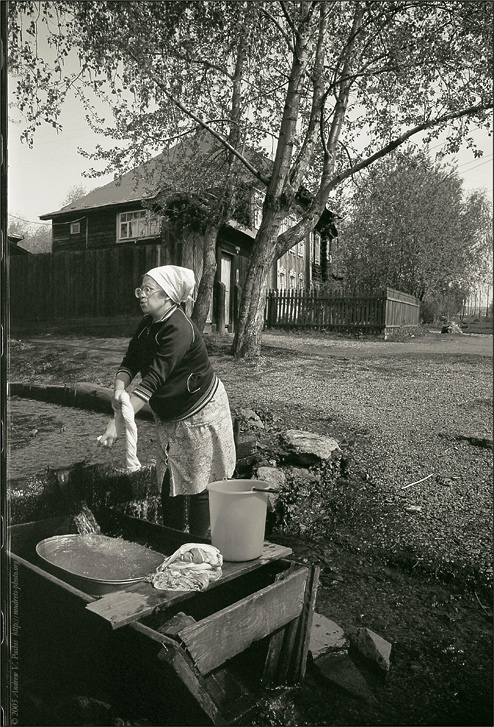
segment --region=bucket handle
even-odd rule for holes
[[[274,493],[278,494],[281,490],[278,488],[269,487],[265,488],[258,488],[254,486],[251,491],[255,492],[270,493]]]

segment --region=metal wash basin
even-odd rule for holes
[[[161,564],[165,558],[164,555],[141,545],[123,539],[97,534],[82,535],[78,534],[55,535],[40,541],[36,547],[36,553],[46,567],[54,574],[62,578],[81,590],[96,595],[108,593],[115,589],[141,581]]]

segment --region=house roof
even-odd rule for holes
[[[176,182],[177,172],[183,175],[185,188],[191,187],[193,179],[198,176],[198,168],[201,164],[208,172],[208,176],[215,173],[221,175],[221,169],[224,162],[224,149],[210,134],[198,132],[193,136],[188,136],[169,149],[154,157],[117,179],[92,191],[58,210],[41,215],[39,219],[46,220],[70,213],[78,213],[89,210],[135,202],[154,197],[165,188],[171,188]],[[204,183],[200,187],[204,192]]]
[[[79,213],[100,208],[118,206],[128,203],[140,203],[144,200],[159,200],[162,192],[167,195],[173,191],[188,196],[193,187],[199,185],[196,195],[206,191],[205,184],[197,181],[203,171],[212,189],[216,180],[221,180],[225,162],[225,150],[221,143],[206,131],[198,130],[195,134],[186,136],[171,148],[152,158],[115,180],[90,192],[86,195],[73,201],[59,210],[41,215],[39,219],[46,220],[53,219],[71,213]],[[246,156],[268,176],[273,163],[265,155],[252,149],[245,151]],[[326,208],[323,212],[316,227],[317,230],[333,223],[333,237],[338,235],[333,221],[339,217]],[[177,191],[177,180],[181,177],[184,192]],[[248,177],[250,173],[242,169],[239,174]]]
[[[31,254],[30,251],[23,247],[19,246],[19,244],[25,237],[16,233],[8,233],[7,237],[8,241],[8,251],[10,255],[27,255]]]
[[[73,201],[59,210],[41,215],[39,219],[48,220],[72,212],[78,213],[84,211],[104,207],[139,201],[156,191],[153,185],[153,180],[162,161],[163,155],[159,155],[119,178],[101,187],[95,189],[84,196]],[[145,170],[146,176],[142,177]]]

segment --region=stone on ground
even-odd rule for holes
[[[355,648],[366,658],[372,661],[385,671],[389,671],[390,665],[390,657],[392,645],[376,633],[367,628],[363,627],[355,630],[349,633],[351,645]]]
[[[368,684],[349,656],[345,653],[341,654],[327,654],[317,659],[314,664],[317,669],[324,678],[340,687],[345,691],[366,701],[372,702],[375,698]]]
[[[314,611],[309,647],[313,660],[317,659],[323,655],[331,652],[347,650],[349,645],[349,640],[340,626],[333,621],[315,612]]]
[[[287,430],[283,436],[284,442],[287,447],[297,458],[303,464],[313,464],[330,459],[334,452],[340,451],[339,443],[333,438],[305,431],[295,430]]]
[[[257,479],[268,483],[274,487],[280,487],[284,485],[286,481],[285,474],[280,470],[275,467],[260,466],[257,470],[257,476],[252,479]]]

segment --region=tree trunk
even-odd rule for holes
[[[191,318],[201,332],[204,330],[211,302],[211,296],[213,289],[217,267],[216,258],[216,244],[219,228],[214,225],[207,225],[204,236],[203,263],[203,269],[196,300]]]
[[[275,257],[275,247],[278,227],[280,223],[276,217],[268,214],[261,225],[250,260],[245,283],[243,289],[239,317],[232,348],[233,355],[238,358],[253,358],[260,355],[262,334],[264,323],[264,314],[269,277]],[[265,224],[270,217],[270,224]]]

